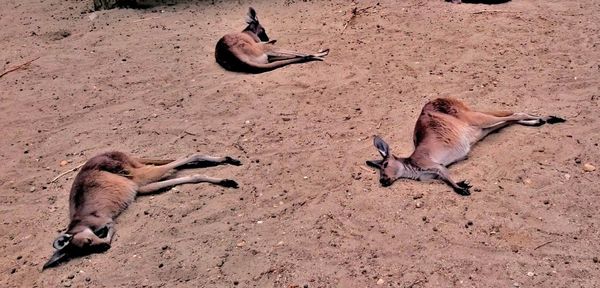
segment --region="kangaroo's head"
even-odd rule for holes
[[[380,154],[383,158],[383,160],[372,160],[366,161],[366,164],[380,171],[380,182],[384,187],[392,185],[397,179],[401,178],[405,173],[406,168],[404,164],[403,158],[398,158],[393,155],[390,151],[389,146],[383,139],[378,136],[375,136],[374,141],[374,145],[377,149]]]
[[[65,233],[58,236],[53,242],[53,246],[56,250],[47,263],[44,264],[43,269],[56,266],[61,262],[73,257],[86,255],[105,251],[110,248],[110,241],[112,237],[112,229],[108,226],[103,226],[95,230],[85,226],[75,226],[74,228],[70,229]]]
[[[262,25],[260,24],[255,12],[254,8],[250,7],[247,15],[246,22],[248,25],[244,30],[244,32],[250,32],[256,35],[260,40],[261,41],[265,42],[269,41],[269,37],[267,36],[266,31]]]

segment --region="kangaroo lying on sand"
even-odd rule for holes
[[[277,41],[275,40],[269,40],[265,30],[260,24],[258,20],[254,9],[250,6],[246,21],[248,25],[242,32],[228,34],[222,37],[217,43],[215,51],[216,61],[224,68],[228,70],[241,72],[258,73],[269,71],[289,64],[313,61],[322,61],[324,56],[328,55],[329,49],[322,50],[315,54],[307,54],[275,48],[273,44]]]
[[[431,101],[424,106],[414,128],[414,152],[407,158],[397,157],[391,154],[388,144],[379,136],[375,136],[374,141],[375,146],[384,160],[366,161],[368,165],[380,170],[380,183],[384,186],[388,186],[398,179],[403,178],[418,180],[424,180],[437,178],[442,180],[460,195],[470,195],[469,189],[471,187],[468,181],[454,182],[450,177],[447,167],[451,164],[467,158],[471,146],[489,134],[509,125],[516,124],[531,126],[540,126],[546,123],[551,124],[567,121],[556,116],[540,117],[522,113],[516,113],[503,111],[485,112],[473,111],[459,100],[448,98],[442,98]]]
[[[207,182],[227,187],[237,188],[238,184],[234,180],[214,178],[201,175],[184,176],[165,180],[177,170],[191,168],[214,166],[221,164],[241,165],[240,161],[229,157],[216,157],[197,155],[176,160],[151,160],[137,159],[120,152],[108,152],[96,156],[90,159],[84,164],[74,180],[69,199],[70,221],[66,232],[55,239],[53,246],[56,250],[49,261],[44,265],[43,269],[57,265],[62,261],[74,256],[89,254],[108,250],[115,231],[114,226],[114,219],[132,203],[137,195],[145,195],[160,192],[167,188],[182,184]]]

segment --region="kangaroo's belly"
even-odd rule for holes
[[[430,155],[431,159],[435,162],[440,164],[446,166],[459,161],[465,159],[470,151],[471,147],[471,139],[466,135],[457,138],[455,142],[448,144],[450,145],[445,145],[444,149],[439,149]]]

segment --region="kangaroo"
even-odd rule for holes
[[[329,54],[329,49],[322,50],[315,54],[307,54],[275,48],[273,44],[277,41],[275,40],[270,40],[264,28],[259,22],[254,9],[250,6],[247,16],[246,22],[248,25],[242,32],[236,33],[231,33],[224,36],[217,42],[215,50],[215,57],[217,62],[224,68],[231,71],[254,73],[260,73],[268,71],[294,63],[300,63],[312,61],[323,61],[323,57]]]
[[[471,195],[468,189],[472,187],[468,181],[456,182],[452,180],[446,167],[461,160],[466,159],[471,147],[489,134],[512,124],[518,124],[530,126],[540,126],[546,123],[551,124],[564,122],[567,120],[554,116],[540,117],[523,113],[516,113],[504,111],[482,112],[472,110],[459,100],[450,98],[441,98],[428,102],[422,109],[415,126],[413,140],[415,148],[412,154],[407,158],[396,157],[390,153],[389,145],[379,136],[374,136],[374,145],[384,160],[366,161],[367,165],[380,170],[380,182],[384,187],[389,186],[398,179],[405,178],[416,180],[441,179],[457,193],[464,196]]]
[[[214,178],[201,175],[184,176],[175,178],[170,178],[178,170],[192,168],[214,166],[222,164],[242,165],[239,160],[229,157],[218,157],[195,155],[177,160],[154,160],[138,159],[121,152],[107,152],[91,158],[84,164],[74,180],[69,197],[69,209],[70,221],[65,233],[58,236],[53,242],[53,246],[56,250],[49,260],[43,267],[44,269],[58,265],[62,261],[72,257],[105,251],[109,249],[115,232],[114,223],[115,218],[131,204],[137,195],[145,195],[162,192],[167,188],[182,184],[206,182],[236,189],[238,185],[234,180]]]

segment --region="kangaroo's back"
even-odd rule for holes
[[[456,99],[450,98],[439,98],[429,102],[424,105],[415,125],[413,142],[416,148],[426,139],[433,138],[447,144],[452,145],[461,134],[461,128],[468,124],[464,122],[465,112],[471,111],[464,103]]]
[[[91,214],[95,214],[109,217],[113,217],[120,212],[132,201],[135,196],[136,183],[128,178],[132,170],[143,167],[143,164],[123,153],[119,152],[107,152],[93,157],[84,164],[75,178],[70,193],[70,215],[72,219],[84,217]]]

